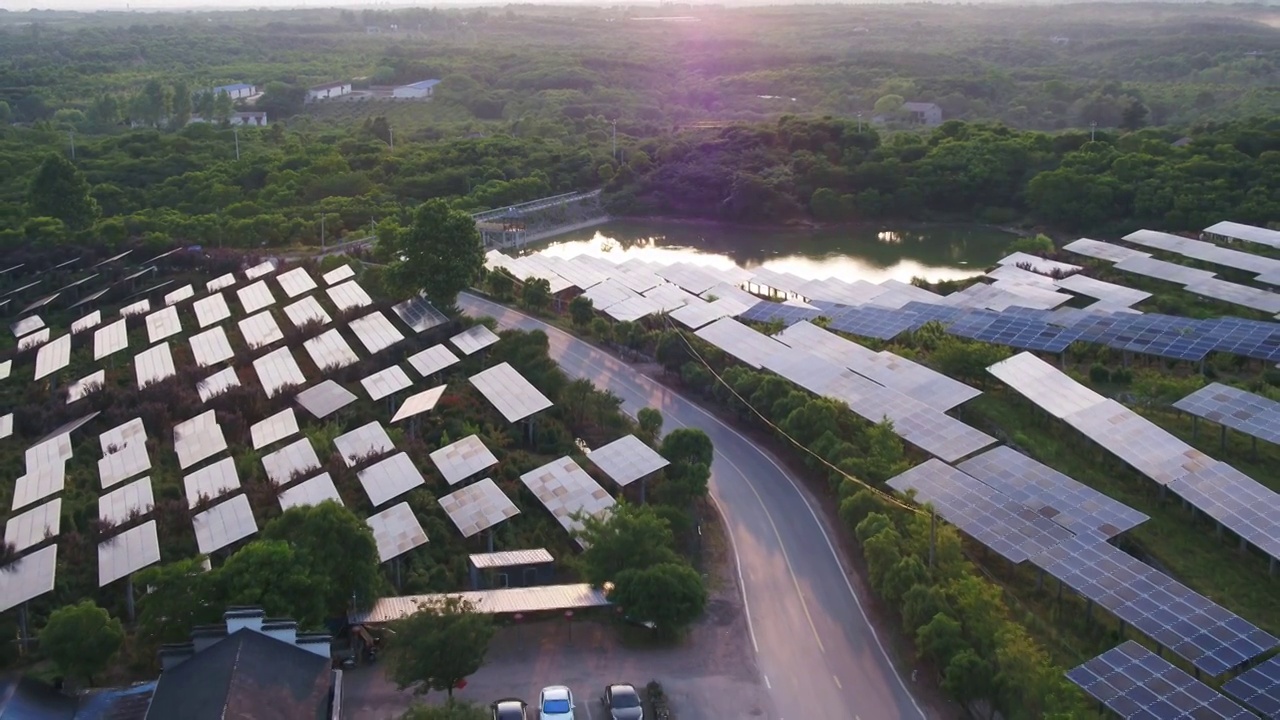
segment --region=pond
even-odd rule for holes
[[[590,229],[568,233],[526,249],[566,258],[581,254],[596,255],[619,263],[632,258],[663,263],[688,262],[721,267],[736,264],[747,269],[763,267],[809,279],[835,278],[879,282],[891,278],[906,282],[918,276],[933,282],[977,276],[1007,253],[1005,249],[1017,236],[984,226],[927,224],[846,227],[821,229],[753,228],[672,221],[616,221]]]

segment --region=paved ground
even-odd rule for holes
[[[880,642],[848,578],[852,571],[842,563],[825,522],[784,467],[747,438],[685,398],[611,356],[545,323],[465,293],[458,303],[468,314],[493,316],[501,326],[544,330],[550,339],[550,354],[570,376],[591,379],[597,386],[615,391],[630,414],[645,406],[658,408],[666,419],[665,430],[691,425],[707,432],[716,447],[710,492],[723,514],[741,578],[751,648],[776,712],[765,716],[779,720],[894,720],[926,717]],[[728,717],[747,717],[740,708]]]

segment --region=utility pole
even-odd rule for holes
[[[76,156],[74,137],[74,130],[69,130],[71,158],[74,162]]]
[[[616,131],[617,121],[615,118],[612,122],[612,156],[615,161],[617,160],[617,142]]]
[[[858,132],[861,133],[862,131],[862,119],[863,113],[859,112],[855,115],[857,115],[858,128]]]
[[[326,249],[325,240],[325,217],[324,213],[321,213],[320,220],[320,235],[322,250]]]
[[[1097,123],[1096,121],[1091,121],[1090,124],[1091,132],[1090,137],[1092,143],[1095,138],[1095,134]]]
[[[394,134],[393,129],[388,123],[389,145],[390,149],[394,151]]]
[[[239,161],[240,159],[240,151],[238,139],[238,127],[233,126],[233,133],[235,140],[235,146],[236,160]]]

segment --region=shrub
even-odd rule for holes
[[[1110,371],[1106,366],[1099,364],[1093,364],[1089,371],[1089,379],[1096,384],[1100,384],[1109,382],[1112,376]]]

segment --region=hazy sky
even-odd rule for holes
[[[351,7],[360,8],[380,6],[388,7],[470,5],[494,5],[519,4],[519,0],[513,3],[508,0],[455,0],[447,2],[412,3],[408,0],[396,3],[350,2],[304,2],[300,0],[219,0],[216,4],[206,0],[0,0],[0,10],[23,11],[34,9],[91,11],[98,10],[124,10],[129,9],[143,11],[174,10],[218,10],[260,8],[306,8]],[[566,4],[563,0],[555,4]]]

